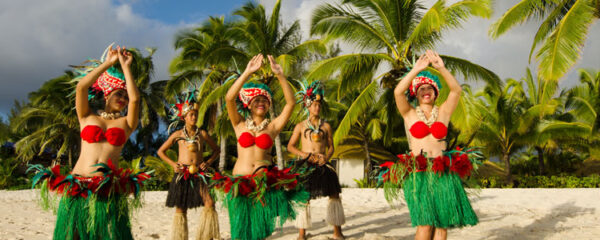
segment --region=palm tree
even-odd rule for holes
[[[137,148],[142,152],[133,153],[132,156],[147,156],[152,152],[156,152],[157,147],[156,141],[151,141],[156,139],[156,133],[159,129],[160,121],[164,122],[166,117],[166,112],[164,106],[165,102],[163,93],[167,81],[160,81],[150,82],[154,73],[154,66],[152,57],[156,50],[155,48],[147,48],[148,55],[144,56],[138,49],[130,49],[134,57],[134,61],[131,66],[132,73],[136,81],[136,84],[140,93],[140,123],[135,135],[136,143]]]
[[[600,16],[600,2],[597,0],[522,0],[505,12],[491,27],[489,32],[492,38],[497,38],[515,26],[526,22],[530,20],[543,20],[535,35],[530,52],[529,60],[540,43],[541,45],[535,56],[539,61],[538,72],[541,77],[546,80],[559,80],[574,65],[579,58],[590,27]]]
[[[580,69],[580,85],[573,88],[568,91],[565,107],[569,115],[573,116],[574,120],[578,122],[586,125],[589,130],[585,137],[580,140],[585,143],[591,156],[600,156],[600,82],[600,71]]]
[[[299,21],[295,21],[288,27],[283,27],[280,17],[281,0],[277,0],[270,16],[267,16],[264,6],[250,2],[247,3],[238,10],[234,11],[234,15],[240,16],[242,19],[233,29],[236,35],[235,39],[237,48],[244,49],[246,56],[245,63],[253,56],[258,54],[269,55],[273,55],[281,66],[288,77],[297,64],[301,63],[301,59],[309,57],[315,53],[324,54],[327,50],[325,44],[320,40],[310,40],[300,43],[300,26]],[[275,117],[275,110],[279,111],[280,106],[275,103],[283,102],[283,96],[277,82],[272,80],[276,78],[267,66],[260,71],[257,72],[252,80],[257,80],[269,85],[274,92],[274,96],[273,106],[270,112],[271,118]],[[284,166],[281,139],[278,135],[275,139],[278,165]]]
[[[502,162],[504,162],[506,174],[506,179],[507,183],[511,183],[512,179],[510,167],[510,159],[512,154],[523,146],[523,138],[527,132],[520,131],[520,127],[524,125],[524,120],[523,115],[526,110],[523,105],[523,101],[518,82],[513,79],[509,79],[506,86],[502,89],[486,86],[483,91],[477,94],[480,102],[477,106],[477,113],[486,121],[482,121],[474,137],[476,144],[485,148],[489,155],[499,155]]]
[[[198,98],[200,106],[198,120],[198,125],[212,125],[219,138],[221,153],[219,163],[219,170],[225,170],[227,136],[235,137],[232,127],[221,127],[229,123],[226,114],[222,114],[224,96],[232,81],[238,74],[236,62],[246,60],[246,55],[239,49],[233,46],[233,38],[232,23],[225,21],[224,17],[210,17],[207,21],[197,28],[185,30],[176,35],[175,48],[182,50],[179,54],[171,63],[170,72],[175,75],[173,79],[169,81],[166,87],[166,95],[171,96],[189,86],[199,86]],[[208,124],[206,116],[215,116],[212,124]]]
[[[527,87],[527,91],[523,91],[523,86],[519,85],[520,92],[524,93],[523,100],[525,111],[523,117],[523,124],[520,128],[519,132],[527,132],[524,136],[529,145],[533,146],[537,153],[538,165],[538,174],[543,175],[545,171],[544,156],[546,151],[559,148],[558,141],[569,138],[570,139],[579,138],[590,131],[583,123],[562,121],[561,112],[561,107],[563,104],[560,98],[555,96],[558,86],[558,82],[552,80],[544,81],[540,78],[534,78],[530,70],[531,69],[527,69],[527,75],[520,83],[525,82]]]
[[[67,71],[64,75],[48,81],[37,91],[30,93],[29,98],[29,103],[21,111],[11,124],[13,129],[17,129],[25,132],[25,136],[16,142],[16,148],[17,156],[23,160],[26,161],[42,153],[47,150],[53,151],[56,155],[57,161],[66,153],[69,166],[73,166],[73,158],[77,156],[80,147],[79,124],[75,112],[74,105],[74,97],[70,96],[75,86],[75,82],[73,80],[75,76],[74,72]]]

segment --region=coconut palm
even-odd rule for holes
[[[579,69],[581,84],[569,90],[567,95],[567,99],[565,103],[565,107],[568,114],[574,117],[577,122],[584,124],[589,128],[589,132],[585,137],[581,139],[586,145],[587,151],[593,156],[600,156],[600,82],[600,72],[591,70]]]
[[[524,93],[523,100],[525,111],[522,117],[524,121],[520,128],[519,132],[527,132],[524,136],[529,145],[533,146],[537,153],[538,167],[538,174],[543,175],[545,171],[544,156],[547,151],[553,149],[558,149],[560,140],[578,138],[588,133],[590,129],[582,123],[563,121],[561,110],[562,102],[560,98],[555,96],[558,89],[558,82],[553,80],[544,81],[540,78],[535,78],[528,68],[527,73],[520,83],[525,82],[527,87],[525,92],[522,85],[518,85],[521,93]]]
[[[520,131],[520,127],[524,125],[523,115],[526,110],[523,105],[523,100],[518,81],[509,78],[506,85],[503,89],[487,86],[482,91],[476,95],[480,98],[480,104],[477,105],[477,113],[485,120],[481,122],[477,132],[474,136],[474,141],[476,145],[483,146],[486,152],[491,156],[499,156],[505,167],[506,175],[506,181],[511,184],[512,180],[510,165],[510,161],[511,155],[524,146],[523,138],[527,133]]]
[[[68,156],[68,165],[73,166],[73,158],[77,156],[80,147],[79,124],[75,113],[74,104],[74,97],[68,97],[72,92],[75,86],[74,79],[75,73],[68,71],[64,75],[48,81],[37,91],[33,92],[29,95],[29,102],[12,122],[10,127],[24,132],[25,136],[16,142],[16,149],[17,155],[21,160],[26,161],[43,152],[49,150],[55,153],[58,161],[65,154]]]
[[[281,0],[277,0],[269,17],[263,5],[257,4],[253,2],[249,2],[240,8],[234,11],[234,15],[241,17],[241,21],[234,27],[236,46],[244,50],[246,57],[244,64],[253,56],[259,54],[275,56],[277,62],[281,65],[286,76],[290,75],[297,64],[301,63],[301,59],[310,57],[313,53],[325,54],[327,48],[321,40],[308,40],[300,43],[300,26],[299,21],[295,21],[288,27],[283,27],[280,17]],[[266,67],[255,73],[256,74],[250,79],[262,82],[270,86],[274,94],[272,108],[270,111],[271,118],[275,117],[275,112],[280,110],[279,102],[283,102],[283,95],[277,81],[273,81],[275,77],[270,68]],[[275,139],[275,143],[278,165],[284,166],[281,139],[278,135]]]
[[[600,16],[600,1],[596,0],[522,0],[505,12],[491,27],[489,33],[492,38],[498,38],[512,28],[516,26],[532,20],[543,20],[536,33],[530,52],[529,60],[537,48],[536,57],[539,61],[538,69],[538,73],[544,80],[558,80],[565,75],[572,66],[576,63],[579,58],[590,27]],[[539,43],[541,45],[538,50]]]
[[[222,114],[223,98],[232,81],[238,74],[235,62],[245,61],[246,55],[233,45],[232,23],[225,21],[224,17],[211,17],[199,27],[182,31],[176,35],[175,48],[182,50],[179,54],[171,63],[170,72],[176,76],[167,83],[166,90],[167,96],[172,96],[190,86],[198,86],[198,96],[200,107],[198,113],[198,124],[202,126],[212,126],[219,137],[221,152],[218,169],[223,170],[225,166],[227,136],[235,137],[232,127],[222,127],[229,123],[226,114]]]
[[[155,48],[147,48],[148,55],[144,56],[138,49],[130,49],[134,58],[131,68],[134,77],[140,94],[140,123],[135,135],[136,145],[140,152],[130,154],[132,157],[141,155],[144,156],[156,151],[159,146],[156,142],[156,133],[159,128],[160,122],[164,122],[166,117],[166,112],[164,106],[164,89],[167,81],[160,81],[150,82],[154,73],[154,66],[152,57],[156,50]]]

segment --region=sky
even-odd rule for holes
[[[130,47],[142,49],[146,47],[156,47],[157,51],[153,57],[156,70],[154,80],[169,79],[168,64],[176,54],[173,44],[174,35],[180,30],[196,26],[210,16],[230,16],[231,12],[244,4],[247,0],[179,0],[175,1],[157,0],[2,0],[0,4],[0,81],[0,116],[5,117],[12,107],[15,100],[23,101],[27,98],[27,94],[38,89],[45,81],[59,76],[68,69],[68,65],[78,64],[89,58],[99,58],[104,48],[113,42]],[[445,33],[443,40],[436,48],[439,53],[464,58],[488,68],[497,73],[502,79],[511,78],[519,79],[523,76],[528,65],[528,56],[534,34],[539,24],[531,23],[515,28],[496,40],[491,40],[487,34],[490,25],[507,9],[519,1],[516,0],[495,1],[495,13],[491,19],[472,18],[464,24],[463,28]],[[283,0],[281,14],[284,23],[288,24],[297,19],[301,22],[304,39],[310,38],[308,31],[312,10],[324,3],[335,3],[340,0]],[[590,30],[582,57],[574,69],[583,68],[600,69],[600,42],[591,39],[600,39],[600,27],[597,20]],[[561,86],[570,87],[577,83],[577,73],[573,69],[561,82]],[[259,0],[270,11],[276,0]],[[343,53],[349,53],[356,50],[349,45],[341,44]],[[424,0],[425,6],[433,5],[433,0]]]

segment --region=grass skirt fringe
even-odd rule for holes
[[[403,185],[404,195],[405,200],[409,209],[412,226],[421,226],[425,225],[432,226],[439,228],[445,228],[462,227],[468,225],[477,225],[478,219],[472,208],[466,193],[463,188],[461,180],[457,174],[443,174],[439,176],[432,172],[414,172],[409,175]]]
[[[200,189],[203,182],[197,178],[191,177],[187,179],[182,178],[177,175],[175,175],[172,180],[169,187],[166,203],[166,207],[176,207],[184,209],[194,208],[205,205],[204,204],[200,194]]]
[[[280,170],[276,167],[269,166],[257,169],[253,174],[242,176],[223,176],[217,172],[212,179],[216,190],[222,195],[229,212],[232,239],[254,240],[263,239],[271,235],[274,231],[277,225],[282,226],[285,221],[296,218],[295,208],[304,207],[311,195],[298,182],[298,174],[292,173],[290,168]]]
[[[57,218],[53,239],[58,240],[65,240],[79,239],[84,240],[133,239],[129,218],[133,209],[141,207],[141,190],[144,182],[150,178],[149,173],[137,172],[127,169],[117,168],[110,159],[107,164],[102,163],[94,165],[98,168],[97,172],[102,172],[103,176],[85,177],[61,173],[61,166],[57,165],[51,168],[45,168],[40,165],[31,165],[28,171],[37,171],[32,180],[32,188],[41,183],[40,194],[40,201],[42,208],[56,210]],[[57,204],[58,196],[61,196]],[[50,194],[51,191],[57,195]]]
[[[462,227],[468,225],[474,225],[478,223],[478,219],[472,208],[463,186],[465,182],[461,179],[469,176],[476,171],[484,156],[474,148],[462,149],[458,148],[454,150],[444,151],[442,156],[431,158],[421,155],[404,154],[398,155],[398,161],[382,163],[377,179],[379,186],[383,186],[385,199],[392,204],[401,198],[402,192],[410,213],[412,226],[431,226],[442,228]]]
[[[116,194],[109,197],[101,197],[94,194],[86,198],[78,196],[63,196],[60,201],[57,214],[56,226],[54,232],[53,239],[58,240],[68,240],[77,239],[86,240],[133,239],[129,217],[130,209],[128,208],[130,199],[125,196]]]
[[[306,176],[302,177],[302,181],[307,191],[310,192],[310,198],[315,199],[319,197],[324,197],[333,195],[337,195],[341,193],[341,188],[337,174],[333,168],[330,163],[321,166],[310,164],[309,168],[314,168],[309,171],[310,173]]]
[[[232,239],[254,240],[263,239],[272,235],[277,225],[282,226],[285,221],[296,217],[295,207],[296,203],[305,202],[309,197],[308,192],[302,190],[298,191],[268,190],[264,195],[263,201],[257,201],[247,196],[239,195],[234,197],[231,192],[226,195],[225,202],[229,212]],[[277,217],[279,217],[279,221],[277,224]]]

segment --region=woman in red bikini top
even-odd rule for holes
[[[411,151],[414,156],[424,153],[430,158],[439,157],[446,148],[445,138],[447,134],[447,127],[451,116],[458,103],[462,90],[458,82],[453,76],[445,67],[443,61],[437,53],[428,49],[425,54],[421,55],[413,67],[398,84],[394,93],[397,107],[404,120],[407,131]],[[446,101],[444,101],[438,108],[435,104],[435,101],[439,94],[440,84],[438,78],[431,73],[424,70],[431,64],[434,69],[438,71],[446,82],[450,91]],[[432,234],[435,234],[436,239],[445,239],[446,235],[446,229],[436,228],[435,232],[431,226],[417,226],[417,231],[415,239],[431,239]],[[416,100],[416,107],[412,107],[409,103],[410,100]],[[408,90],[409,92],[408,100],[405,93]]]
[[[282,111],[278,117],[269,122],[267,114],[271,105],[271,95],[270,90],[265,84],[245,83],[246,81],[253,73],[261,68],[263,63],[263,54],[252,57],[245,70],[228,91],[226,97],[226,103],[228,114],[234,128],[238,141],[238,158],[233,170],[233,175],[246,175],[251,174],[259,168],[271,165],[271,148],[273,145],[273,140],[281,131],[289,119],[295,104],[295,100],[293,92],[284,75],[281,66],[275,62],[272,56],[268,56],[272,72],[278,79],[285,97],[286,103]],[[241,107],[238,113],[238,103]]]
[[[71,174],[83,176],[89,176],[102,175],[102,173],[94,173],[97,168],[92,165],[100,163],[108,163],[109,158],[117,167],[121,151],[130,134],[137,127],[139,111],[139,93],[130,70],[130,65],[133,59],[132,54],[119,46],[114,50],[112,44],[107,50],[105,58],[101,64],[82,77],[76,87],[76,110],[80,126],[82,139],[80,156]],[[92,92],[103,93],[105,105],[104,110],[96,113],[91,109],[88,98],[88,91],[91,87]],[[121,112],[127,107],[127,116],[121,116]],[[118,61],[123,71],[114,66]]]

